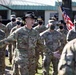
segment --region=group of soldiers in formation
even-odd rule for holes
[[[11,16],[11,22],[7,23],[7,25],[2,24],[2,18],[0,15],[0,58],[0,75],[4,75],[5,73],[5,51],[7,46],[8,48],[8,53],[9,61],[12,65],[12,67],[13,75],[35,75],[36,71],[37,73],[38,65],[39,55],[41,55],[42,59],[42,74],[45,75],[50,75],[49,73],[49,69],[51,62],[53,66],[53,70],[52,75],[76,75],[76,46],[75,46],[76,44],[76,26],[75,27],[75,29],[73,29],[69,31],[66,29],[66,25],[63,20],[58,21],[55,17],[51,17],[48,21],[48,23],[47,25],[43,25],[44,22],[43,22],[42,18],[38,18],[38,20],[33,12],[27,12],[23,18],[23,19],[25,23],[26,24],[22,24],[23,20],[19,17],[16,18],[16,16]],[[76,25],[76,21],[74,21],[74,24]],[[37,26],[35,23],[37,20]]]

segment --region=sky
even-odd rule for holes
[[[55,1],[63,1],[61,0],[24,0],[26,1],[37,2],[37,3],[46,4],[54,6],[55,5]],[[76,0],[71,0],[74,1],[76,2]]]
[[[58,2],[59,1],[63,1],[61,0],[15,0],[15,1],[19,1],[28,2],[32,3],[33,2],[34,3],[43,4],[55,6],[55,1]],[[11,1],[12,1],[14,0],[0,0],[0,3],[7,4]],[[71,0],[74,1],[76,2],[76,0]]]

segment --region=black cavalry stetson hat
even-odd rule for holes
[[[37,19],[34,13],[35,12],[27,12],[23,18],[24,21],[27,17],[28,18]]]

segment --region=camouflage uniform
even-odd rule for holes
[[[7,36],[9,36],[11,29],[16,26],[16,22],[12,23],[14,22],[10,22],[6,25],[7,31]]]
[[[6,29],[6,26],[4,24],[0,23],[0,29],[2,29],[5,33]]]
[[[42,38],[39,36],[38,32],[32,29],[28,29],[28,28],[24,26],[24,27],[19,28],[15,31],[9,36],[7,37],[9,38],[7,38],[2,41],[0,41],[0,46],[2,47],[6,44],[8,44],[12,42],[12,41],[16,41],[16,48],[14,52],[14,54],[13,61],[14,59],[13,66],[13,75],[35,75],[35,60],[36,54],[35,56],[36,51],[35,53],[35,48],[39,48],[36,50],[44,50],[45,52],[45,48],[47,52],[48,51],[50,50],[44,46]]]
[[[64,48],[59,62],[58,67],[58,75],[76,75],[76,39],[75,39],[71,41],[66,44]]]
[[[6,74],[5,73],[5,47],[1,48],[0,49],[0,75]],[[0,29],[0,40],[4,39],[5,38],[5,34],[3,30]]]
[[[34,29],[36,30],[40,33],[46,30],[47,28],[43,25],[38,25],[33,28]],[[37,54],[36,62],[37,66],[36,71],[37,73],[38,63],[39,58],[38,54],[39,56],[39,52],[35,52],[37,53],[36,56]],[[41,51],[41,55],[43,59],[43,53]],[[37,48],[36,47],[36,49],[37,49]]]
[[[62,46],[61,45],[61,42],[63,38],[62,37],[60,33],[55,30],[54,30],[52,33],[49,29],[45,31],[40,34],[44,39],[44,44],[50,49],[50,53],[51,51],[54,52],[58,49],[58,47]],[[45,75],[49,75],[49,71],[50,63],[51,61],[53,65],[54,74],[53,72],[53,75],[57,75],[57,71],[58,59],[52,56],[51,58],[51,54],[50,56],[48,53],[49,52],[45,53],[43,60],[43,74]]]
[[[0,29],[4,31],[5,32],[5,36],[6,38],[7,30],[7,29],[5,25],[1,23],[0,24]]]
[[[46,30],[47,28],[46,29],[45,25],[38,25],[33,28],[38,31],[40,33]]]
[[[15,23],[11,22],[10,22],[6,25],[7,31],[7,36],[9,36],[11,30],[15,25],[16,27],[16,21]],[[10,43],[8,46],[8,55],[10,63],[12,63],[12,51],[11,48],[12,50],[12,45]]]
[[[67,43],[66,38],[67,34],[67,30],[63,29],[63,30],[58,29],[57,31],[61,33],[63,38],[62,50],[60,51],[62,52],[63,49],[66,43]]]
[[[10,32],[10,34],[17,29],[19,28],[16,26],[12,28]]]
[[[15,42],[11,42],[13,43],[12,46],[12,56],[16,47],[16,41],[13,41]],[[17,28],[18,30],[18,26],[16,26],[12,28],[10,32],[11,35]],[[12,62],[14,61],[12,60],[11,58]]]
[[[12,28],[10,32],[11,35],[17,28],[18,30],[18,27],[16,26]],[[14,42],[13,45],[13,51],[16,47],[16,42]]]

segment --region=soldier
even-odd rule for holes
[[[65,46],[61,55],[61,56],[58,66],[58,75],[76,75],[76,39],[71,40],[73,41],[68,42]]]
[[[49,28],[54,21],[55,20],[48,20],[48,25],[47,23],[46,28]]]
[[[60,55],[58,52],[58,51],[61,47],[61,42],[64,42],[62,41],[63,39],[63,38],[61,34],[60,32],[59,34],[59,32],[55,30],[55,26],[52,24],[49,29],[45,31],[40,34],[43,38],[44,40],[44,44],[51,50],[49,51],[53,53],[53,54],[52,58],[51,55],[50,56],[46,50],[46,53],[44,54],[43,63],[43,75],[49,75],[49,69],[51,61],[53,65],[53,67],[54,72],[53,75],[57,75],[57,70],[58,60],[60,59],[58,59]]]
[[[57,24],[58,22],[56,17],[52,17],[48,20],[48,24],[46,26],[48,29],[50,27],[52,23],[54,24],[55,28],[56,31],[58,28]]]
[[[0,75],[3,75],[5,70],[5,54],[6,46],[2,48],[0,48],[1,49],[0,54],[1,59],[0,60],[1,61],[0,66]],[[6,37],[7,30],[6,26],[2,23],[2,16],[0,14],[0,40],[1,40]],[[2,72],[1,73],[1,71],[2,71]]]
[[[6,27],[7,29],[7,38],[9,35],[11,30],[15,25],[16,27],[16,16],[13,16],[12,14],[11,18],[11,22],[7,23]]]
[[[10,34],[11,34],[17,29],[21,27],[21,22],[17,20],[17,25],[11,29]],[[14,50],[16,47],[16,42],[15,40],[12,44],[12,48],[11,51],[12,49],[11,53],[12,51],[11,55],[13,58],[12,54],[13,56]],[[12,62],[12,57],[11,60]]]
[[[66,38],[67,34],[67,30],[64,28],[64,24],[60,23],[57,25],[59,25],[59,29],[57,31],[61,33],[63,37],[63,41],[62,50],[60,51],[62,51],[66,43],[67,43]]]
[[[48,28],[46,28],[44,24],[43,26],[43,21],[41,17],[40,17],[36,20],[38,21],[38,25],[33,28],[38,31],[40,33],[46,30]],[[37,66],[36,69],[36,74],[37,72],[38,65],[39,55],[38,57],[39,53],[40,52],[36,52],[37,54],[36,53],[37,57],[36,59],[37,63],[36,61]],[[43,53],[41,51],[40,55],[41,53],[42,59],[43,57]]]
[[[10,21],[6,26],[7,30],[7,36],[9,36],[11,29],[16,26],[16,16],[12,15],[11,19],[11,23]],[[8,56],[10,64],[12,64],[12,51],[11,48],[12,50],[12,45],[10,43],[8,46]]]
[[[42,38],[40,37],[38,32],[36,30],[32,29],[33,24],[34,26],[35,18],[36,18],[34,14],[35,13],[29,12],[28,11],[25,15],[24,20],[25,18],[26,24],[26,25],[22,27],[21,27],[16,30],[6,38],[4,40],[0,41],[0,47],[2,47],[7,44],[12,43],[12,41],[16,41],[16,48],[14,52],[14,57],[13,61],[14,59],[13,66],[13,75],[35,75],[35,66],[36,68],[35,63],[36,53],[35,49],[36,50],[35,48],[39,48],[37,50],[49,51],[49,49],[45,46],[44,46]]]
[[[40,33],[46,30],[46,28],[44,24],[43,26],[43,21],[41,17],[40,17],[36,20],[38,21],[38,25],[33,28],[35,29]]]
[[[67,41],[67,42],[72,40],[76,38],[76,20],[74,20],[75,30],[74,27],[71,31],[70,29],[69,32],[67,34],[67,39],[66,37]]]
[[[10,34],[17,29],[21,27],[22,21],[23,20],[19,17],[17,17],[16,20],[16,26],[15,26],[11,29]]]
[[[5,47],[1,48],[0,49],[0,75],[4,75],[5,73]],[[5,32],[4,31],[0,29],[0,40],[4,39],[5,37]]]

